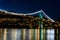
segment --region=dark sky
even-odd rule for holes
[[[11,11],[15,11],[21,13],[29,13],[41,10],[41,9],[49,16],[54,19],[60,18],[60,1],[58,0],[0,0],[0,9],[8,10]]]

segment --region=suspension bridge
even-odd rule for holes
[[[23,16],[23,15],[26,16],[26,15],[35,15],[35,14],[40,14],[38,15],[41,20],[41,21],[39,22],[40,29],[38,28],[38,29],[2,29],[0,30],[1,31],[1,33],[3,35],[2,38],[0,38],[1,40],[49,40],[49,39],[54,40],[54,31],[55,29],[47,29],[46,30],[41,28],[43,28],[43,25],[42,25],[42,20],[44,16],[46,18],[52,22],[56,22],[47,15],[46,14],[43,10],[37,11],[37,12],[33,12],[33,13],[27,13],[27,14],[24,13],[14,13],[14,12],[9,12],[5,10],[2,10],[0,9],[1,12],[5,12],[6,14],[19,15],[19,16],[22,15]],[[48,35],[47,37],[45,36],[46,34],[45,34],[47,32],[47,34],[50,34],[48,33],[49,32],[53,31],[52,35],[53,34],[53,37],[51,37],[51,35]],[[2,31],[2,30],[4,30]],[[3,31],[5,31],[3,32]],[[50,36],[48,37],[48,36]],[[46,38],[48,38],[46,39]],[[3,34],[2,33],[3,33]],[[0,35],[1,36],[1,35]],[[51,38],[52,38],[52,39]]]
[[[9,12],[5,10],[2,10],[0,9],[1,12],[3,12],[14,15],[29,15],[40,14],[39,17],[40,15],[43,16],[48,19],[52,21],[50,22],[56,22],[52,19],[47,15],[46,14],[43,10],[41,10],[36,12],[30,13],[19,13]]]

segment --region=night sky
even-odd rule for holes
[[[0,0],[0,9],[2,9],[10,11],[14,11],[20,13],[29,13],[38,11],[42,9],[47,15],[53,19],[55,19],[60,18],[60,1],[58,0]]]

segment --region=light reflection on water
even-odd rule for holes
[[[21,40],[21,30],[18,29],[17,32],[17,40]]]
[[[47,40],[54,40],[54,29],[48,29],[47,32]]]
[[[33,29],[29,30],[29,29],[26,29],[24,30],[24,29],[22,30],[22,29],[15,29],[12,31],[12,29],[9,29],[7,30],[7,36],[4,36],[7,37],[7,40],[14,40],[15,39],[15,40],[22,40],[23,38],[24,40],[31,40],[29,37],[29,35],[30,35],[30,37],[32,37],[32,40],[34,39],[34,37],[36,35],[35,39],[37,40],[37,39],[40,40],[40,36],[39,39],[38,39],[38,33],[40,35],[40,31],[39,32],[37,32],[38,30],[35,31],[35,33],[34,33],[34,30]],[[44,32],[41,35],[43,35],[43,38],[42,39],[44,40],[54,40],[54,34],[55,32],[54,32],[54,29],[47,29],[47,30],[45,30],[46,32]],[[43,39],[44,37],[46,37],[46,39]],[[4,32],[3,34],[5,34]],[[46,36],[44,36],[45,34]],[[44,31],[44,30],[41,30]],[[25,30],[25,33],[24,33]],[[12,38],[13,35],[13,38]],[[12,34],[12,33],[14,33]],[[32,33],[30,34],[30,33]],[[26,35],[24,36],[24,35]],[[17,36],[15,37],[15,36]],[[33,31],[32,30],[33,30]],[[23,32],[22,31],[23,31]],[[35,34],[36,33],[36,34]],[[46,34],[47,34],[47,35]],[[32,36],[33,36],[33,37]],[[4,38],[4,37],[3,37]]]

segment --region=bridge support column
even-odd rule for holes
[[[40,29],[40,40],[43,40],[43,31],[42,33],[43,29],[42,30],[43,26],[42,21],[43,17],[42,12],[39,13],[40,23],[39,21]]]

